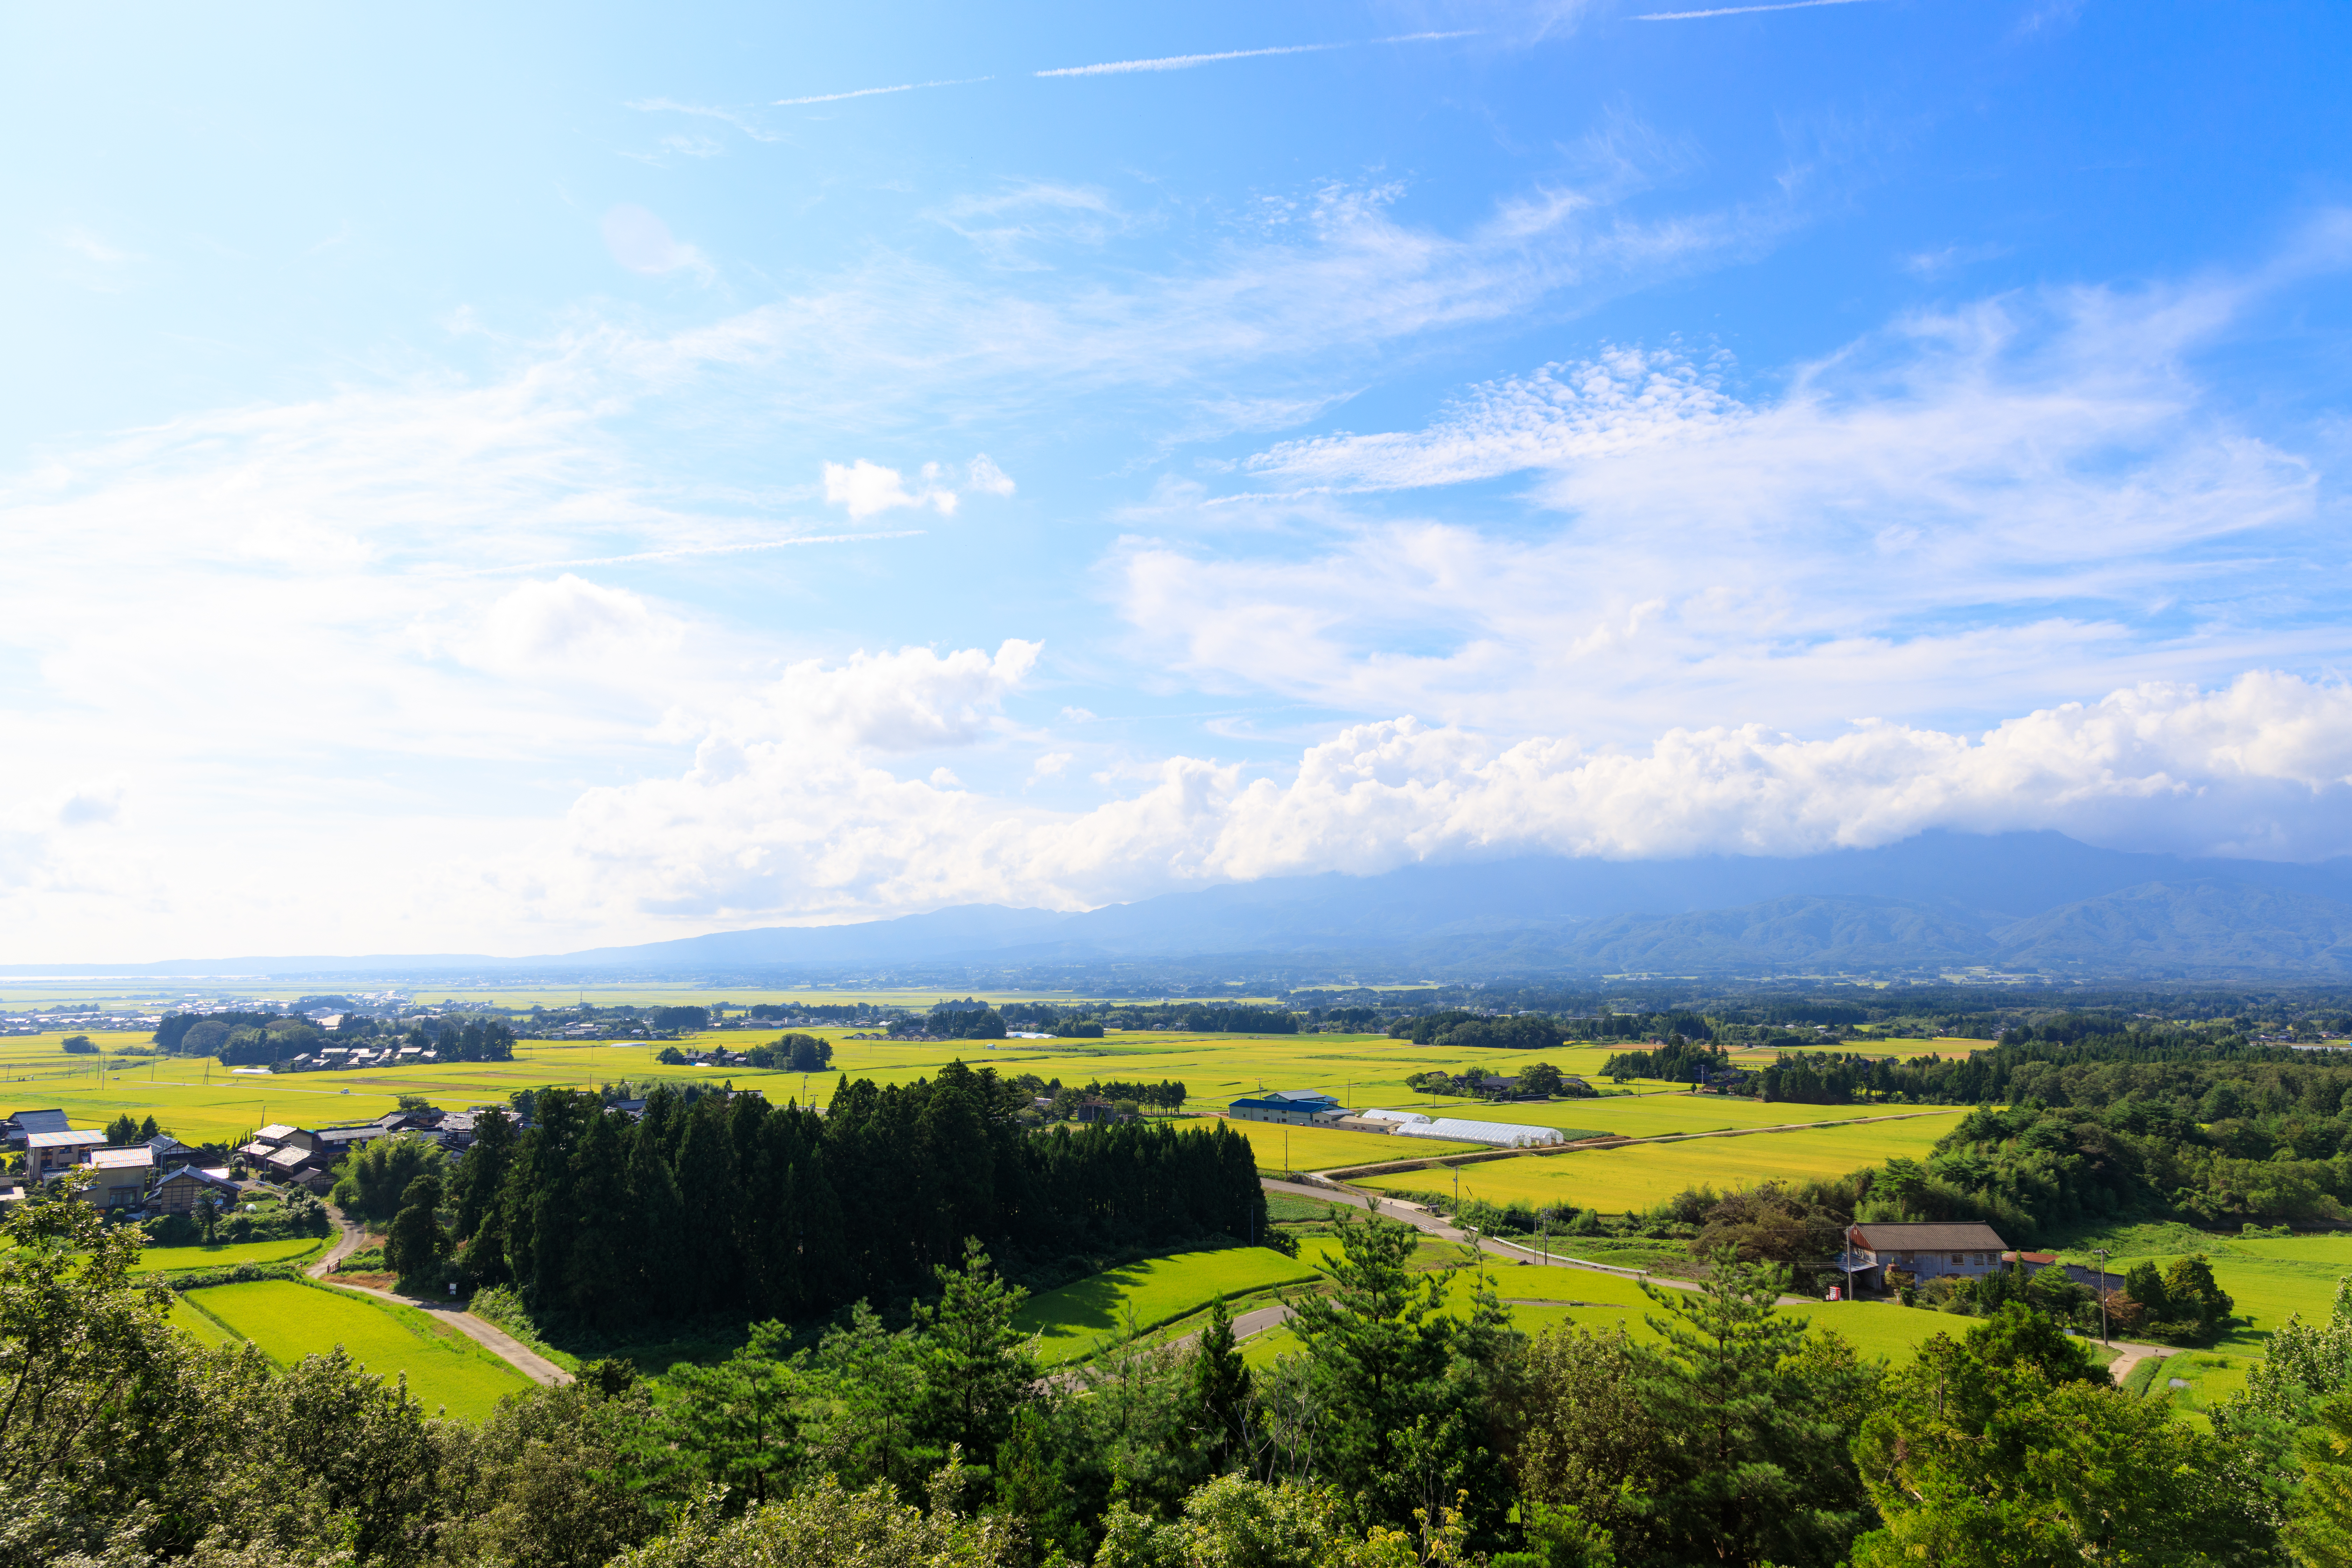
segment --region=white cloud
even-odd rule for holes
[[[2344,647],[2316,582],[2289,564],[2335,553],[2317,532],[2315,465],[2242,428],[2189,367],[2255,290],[2247,283],[2130,292],[2077,290],[1909,318],[1796,371],[1777,398],[1740,402],[1727,362],[1622,349],[1475,389],[1424,430],[1285,442],[1244,465],[1285,490],[1218,499],[1219,519],[1269,522],[1182,541],[1202,503],[1179,496],[1133,520],[1153,531],[1128,541],[1116,569],[1123,610],[1149,649],[1223,690],[1265,689],[1352,713],[1412,711],[1498,731],[1632,739],[1653,728],[1662,705],[1685,723],[1773,721],[1809,729],[1860,710],[1994,716],[2077,690],[2284,658],[2322,666]],[[1518,474],[1535,513],[1493,528],[1352,512],[1340,493],[1433,488]]]
[[[1530,374],[1477,387],[1427,431],[1366,436],[1339,435],[1280,444],[1246,460],[1245,470],[1310,485],[1370,490],[1455,483],[1617,455],[1645,446],[1685,439],[1742,417],[1748,411],[1721,389],[1724,358],[1703,365],[1674,352],[1613,348],[1586,362],[1546,365]]]
[[[853,521],[894,509],[930,507],[942,516],[953,516],[960,503],[959,489],[948,482],[948,469],[939,463],[926,463],[919,471],[914,488],[898,470],[860,458],[849,465],[824,462],[822,470],[824,497],[828,503],[844,507]],[[962,492],[1010,497],[1014,490],[1014,481],[983,454],[966,467]]]
[[[741,744],[780,743],[803,757],[811,746],[839,753],[873,751],[903,752],[972,745],[987,735],[1006,698],[1021,688],[1035,666],[1042,644],[1007,638],[992,655],[974,647],[942,654],[924,647],[877,654],[860,652],[838,665],[812,659],[796,664],[728,721],[734,738]]]
[[[716,279],[716,269],[696,247],[677,240],[663,220],[646,209],[629,204],[618,204],[606,212],[600,226],[608,250],[617,263],[629,270],[651,277],[681,271],[690,272],[706,284]]]
[[[606,682],[631,671],[661,666],[684,644],[684,623],[652,607],[641,595],[629,590],[599,585],[568,572],[554,580],[524,582],[491,604],[480,620],[478,631],[462,640],[460,657],[478,668],[509,678],[568,679],[589,675]]]
[[[2095,842],[2214,854],[2311,858],[2352,852],[2352,689],[2257,670],[2216,691],[2153,683],[2033,712],[1974,735],[1867,721],[1820,740],[1744,727],[1667,731],[1643,747],[1592,750],[1545,736],[1511,743],[1407,719],[1353,726],[1307,750],[1286,780],[1185,756],[1160,762],[1140,791],[1083,812],[1045,813],[969,792],[950,775],[912,782],[869,765],[826,764],[788,746],[750,746],[747,765],[714,784],[696,774],[589,793],[575,807],[567,831],[581,898],[602,900],[616,920],[631,908],[698,919],[849,918],[976,900],[1072,909],[1220,880],[1323,872],[1374,873],[1408,863],[1526,852],[1631,858],[1716,853],[1784,856],[1889,843],[1933,827],[1978,832],[2053,827]]]

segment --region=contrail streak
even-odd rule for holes
[[[774,106],[798,106],[837,101],[871,96],[958,85],[966,85],[991,80],[990,76],[970,79],[959,79],[905,84],[773,100]]]
[[[1475,36],[1470,32],[1432,32],[1369,40],[1362,43],[1344,42],[1274,47],[1095,64],[1034,71],[1037,78],[1060,78],[1183,69],[1209,63],[1244,58],[1338,50],[1380,44],[1425,41]]]

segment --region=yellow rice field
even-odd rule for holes
[[[1493,1202],[1596,1208],[1611,1213],[1645,1209],[1690,1186],[1706,1183],[1721,1192],[1766,1181],[1839,1177],[1895,1155],[1922,1156],[1954,1126],[1961,1111],[1957,1109],[1889,1121],[1571,1152],[1474,1163],[1458,1167],[1461,1195]],[[1455,1169],[1361,1178],[1352,1184],[1378,1191],[1453,1191]]]

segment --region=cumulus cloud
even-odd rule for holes
[[[567,572],[554,580],[524,582],[490,604],[477,630],[460,640],[460,657],[478,668],[509,677],[569,677],[593,673],[602,679],[658,664],[683,645],[685,624],[652,606],[642,595],[625,589],[597,584]]]
[[[822,468],[825,501],[844,507],[853,521],[894,509],[930,507],[943,516],[953,516],[960,502],[960,490],[947,467],[937,462],[923,464],[912,487],[898,470],[861,458],[846,465],[825,461]],[[964,468],[961,492],[1010,497],[1015,489],[1013,480],[982,453]]]
[[[1214,881],[1336,871],[1366,875],[1416,862],[1528,852],[1623,858],[1718,854],[1789,856],[1890,843],[1933,827],[1980,833],[2050,827],[2097,842],[2218,855],[2312,858],[2352,852],[2352,688],[2256,670],[2217,690],[2154,682],[2035,711],[1973,735],[1873,721],[1811,740],[1749,726],[1669,730],[1642,747],[1589,748],[1549,736],[1510,742],[1406,718],[1352,726],[1306,750],[1285,778],[1199,758],[1171,757],[1147,770],[1143,788],[1086,811],[1049,813],[968,792],[951,779],[904,780],[874,764],[827,764],[785,745],[746,748],[746,765],[715,781],[698,773],[588,793],[568,823],[569,854],[643,907],[718,919],[756,913],[840,918],[976,900],[1074,909]]]
[[[1006,698],[1020,689],[1034,668],[1043,644],[1007,638],[992,655],[974,647],[941,654],[929,647],[908,647],[879,654],[859,653],[834,666],[814,659],[797,663],[731,721],[738,740],[751,743],[782,742],[803,755],[812,744],[840,752],[911,752],[971,745],[985,736]]]

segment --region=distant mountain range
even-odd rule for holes
[[[1073,914],[974,904],[889,921],[824,927],[774,927],[522,958],[465,954],[244,957],[135,964],[0,965],[3,973],[302,978],[508,973],[801,979],[905,966],[1051,965],[1216,957],[1386,969],[1431,976],[1642,973],[1735,976],[1811,973],[1920,974],[1973,969],[2106,978],[2352,978],[2352,858],[2308,866],[2107,851],[2048,832],[1981,837],[1932,832],[1891,847],[1791,858],[1713,857],[1644,863],[1539,858],[1405,868],[1366,879],[1329,875],[1226,885]]]

